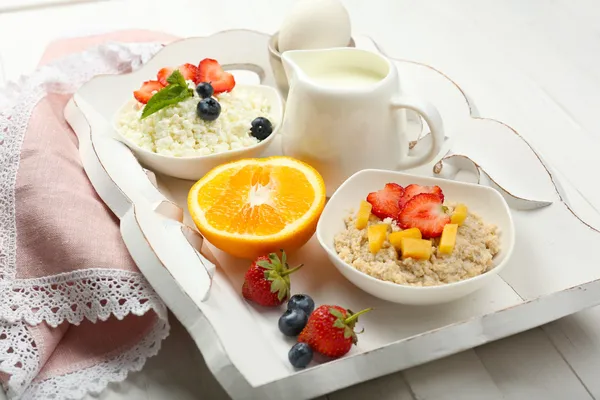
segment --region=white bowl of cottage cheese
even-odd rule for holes
[[[483,186],[454,181],[414,176],[393,171],[377,170],[364,170],[355,174],[343,183],[330,199],[321,215],[316,232],[318,240],[332,262],[345,277],[358,287],[376,297],[392,302],[410,305],[428,305],[450,302],[470,294],[493,281],[507,264],[513,251],[515,236],[514,224],[506,201],[496,190]],[[442,188],[444,196],[439,202],[440,215],[432,215],[430,203],[435,196],[430,193],[420,196],[418,201],[404,205],[404,210],[408,210],[409,204],[413,205],[412,215],[421,225],[422,237],[418,232],[418,239],[407,239],[426,253],[420,260],[417,255],[404,257],[408,250],[408,241],[403,242],[404,246],[400,251],[392,238],[403,235],[396,232],[409,233],[403,219],[380,218],[370,213],[361,223],[359,205],[369,207],[368,201],[373,202],[372,211],[377,215],[378,206],[388,207],[390,198],[383,196],[381,204],[368,198],[369,193],[385,193],[380,190],[390,183],[407,189],[410,185],[429,188]],[[468,209],[458,223],[454,219],[458,212],[456,204],[468,204]],[[376,242],[377,229],[369,229],[377,225],[384,238]],[[453,234],[450,228],[446,237],[446,226],[458,224]],[[445,226],[437,225],[440,220]]]
[[[200,99],[196,92],[193,96],[172,106],[166,107],[142,119],[143,105],[133,98],[120,109],[113,122],[119,139],[131,149],[142,165],[156,172],[181,179],[196,180],[200,178],[217,165],[244,158],[258,157],[265,151],[278,132],[283,112],[282,100],[276,89],[263,85],[237,84],[233,90],[213,96],[220,105],[220,116],[211,122],[197,117],[197,106]],[[261,141],[250,134],[251,123],[258,117],[267,118],[272,125],[272,133]]]

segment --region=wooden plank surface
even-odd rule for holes
[[[591,219],[599,217],[600,191],[596,183],[597,154],[600,147],[600,122],[597,111],[600,107],[600,23],[600,3],[596,0],[533,0],[525,2],[521,0],[494,1],[490,0],[417,1],[399,0],[346,0],[346,5],[352,17],[355,32],[368,33],[393,54],[430,62],[453,77],[476,100],[481,114],[508,122],[526,136],[561,175],[578,189],[569,198],[578,199],[576,210]],[[421,399],[434,400],[457,399],[581,399],[600,398],[600,381],[596,378],[600,367],[600,309],[596,308],[570,316],[540,328],[399,373],[330,394],[327,399]],[[139,27],[167,31],[180,35],[205,35],[222,29],[243,28],[274,32],[293,0],[255,0],[251,2],[240,0],[171,0],[168,8],[184,10],[176,21],[165,17],[164,2],[145,1],[116,1],[0,14],[0,54],[7,77],[13,79],[33,69],[41,53],[49,41],[60,36],[122,28]],[[106,400],[129,399],[227,399],[226,395],[211,375],[185,331],[176,322],[158,357],[150,360],[141,372],[131,374],[125,382],[113,385],[98,398]],[[420,46],[410,44],[419,40]]]
[[[576,373],[591,395],[596,399],[600,398],[600,381],[597,376],[600,369],[600,308],[596,307],[567,317],[547,325],[542,328],[550,340],[565,360]]]
[[[473,400],[498,400],[503,399],[502,393],[496,385],[490,375],[486,370],[481,361],[473,349],[436,361],[406,370],[403,374],[416,398],[421,399],[452,400],[456,399]]]
[[[0,13],[19,12],[27,10],[40,10],[49,7],[74,5],[80,3],[99,1],[108,1],[106,0],[2,0],[0,3]]]
[[[535,329],[512,337],[504,341],[490,343],[475,350],[486,370],[507,399],[521,400],[528,399],[545,399],[549,400],[576,399],[593,399],[578,377],[556,349],[541,329]]]

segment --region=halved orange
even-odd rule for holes
[[[198,229],[210,243],[221,250],[238,257],[252,259],[281,249],[291,253],[306,243],[314,233],[326,199],[324,182],[319,173],[312,167],[298,160],[289,157],[277,156],[259,159],[245,159],[221,165],[213,169],[192,186],[188,195],[188,209]]]

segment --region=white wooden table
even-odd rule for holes
[[[560,179],[570,181],[579,192],[571,195],[573,208],[591,221],[600,221],[600,190],[596,171],[600,148],[600,4],[597,0],[419,0],[344,0],[352,19],[354,32],[370,34],[390,55],[422,61],[436,66],[457,81],[475,101],[480,114],[506,122],[518,130],[554,168]],[[329,400],[343,399],[350,394],[352,399],[437,400],[447,399],[486,400],[585,399],[600,398],[600,308],[594,308],[527,332],[440,360],[328,395]],[[293,0],[168,0],[101,1],[44,8],[0,13],[0,56],[5,78],[12,79],[33,69],[47,43],[53,38],[125,28],[144,28],[164,31],[181,36],[202,36],[224,29],[244,28],[274,33]],[[125,382],[112,386],[99,397],[106,400],[129,399],[228,399],[203,363],[202,357],[182,327],[174,321],[172,334],[165,342],[159,355],[149,361],[142,372],[132,374]],[[49,3],[51,0],[27,0],[27,4],[37,1]]]

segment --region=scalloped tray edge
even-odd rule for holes
[[[258,386],[252,386],[236,366],[222,344],[219,336],[210,320],[205,315],[203,301],[208,292],[212,278],[210,265],[196,254],[200,249],[192,246],[184,236],[175,234],[183,227],[181,220],[166,218],[157,211],[159,205],[171,203],[156,188],[142,168],[132,169],[127,176],[116,176],[105,163],[108,149],[121,152],[126,157],[133,156],[123,145],[111,139],[95,137],[84,108],[75,95],[65,110],[65,117],[80,138],[80,150],[85,170],[100,196],[121,220],[121,229],[124,241],[140,269],[171,310],[189,332],[203,354],[210,369],[232,398],[259,398],[278,399],[285,394],[290,398],[313,398],[361,382],[423,363],[532,328],[600,303],[600,280],[596,280],[535,299],[522,302],[494,313],[452,324],[392,343],[384,347],[325,363]],[[174,265],[183,261],[197,267],[193,275],[186,275],[186,280],[197,280],[199,285],[184,287],[174,271]],[[136,180],[136,187],[140,196],[132,199],[120,186],[125,178]],[[173,257],[168,247],[174,243],[191,248],[187,253]],[[453,341],[449,346],[444,339],[452,336]],[[336,379],[319,379],[336,374]],[[212,38],[227,33],[220,32],[208,38]],[[251,31],[227,31],[256,34]],[[565,203],[574,216],[584,223]],[[554,184],[559,196],[561,191]],[[472,110],[466,94],[465,99]],[[545,167],[553,181],[551,172]]]

